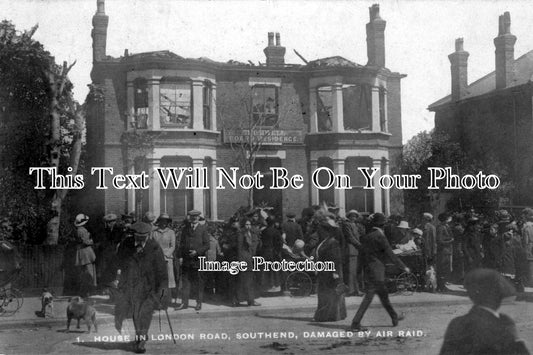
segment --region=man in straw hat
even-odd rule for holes
[[[145,353],[145,344],[152,317],[153,310],[160,309],[165,296],[165,290],[168,285],[167,268],[162,249],[154,240],[148,238],[152,230],[149,224],[142,222],[136,222],[131,227],[134,233],[135,243],[135,252],[129,260],[129,265],[126,272],[121,275],[115,310],[115,327],[121,333],[123,320],[132,317],[135,329],[135,352],[140,353]]]
[[[448,326],[440,353],[441,355],[462,354],[529,354],[524,342],[518,338],[518,333],[514,321],[508,316],[498,312],[503,299],[514,295],[514,288],[504,277],[495,270],[478,268],[468,273],[465,277],[464,285],[470,298],[474,304],[468,314],[453,319]]]
[[[354,331],[361,331],[366,329],[361,324],[361,320],[376,294],[378,295],[383,306],[391,317],[393,326],[397,326],[400,320],[404,318],[403,314],[398,315],[395,311],[390,302],[387,288],[385,284],[385,264],[388,260],[392,260],[399,268],[406,272],[410,272],[410,269],[404,265],[402,261],[394,254],[387,240],[382,228],[386,222],[386,217],[381,213],[375,213],[372,217],[372,221],[373,227],[370,233],[361,237],[361,252],[362,264],[365,269],[365,274],[368,277],[369,285],[367,292],[355,316],[352,321],[350,329]]]

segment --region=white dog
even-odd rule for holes
[[[41,298],[41,306],[42,304],[41,312],[42,316],[46,318],[54,318],[53,301],[53,296],[48,290],[44,289]]]
[[[437,281],[436,274],[435,270],[433,266],[429,266],[429,267],[426,272],[426,290],[428,290],[431,292],[435,292],[435,291],[437,287]]]

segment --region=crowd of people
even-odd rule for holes
[[[235,274],[215,271],[200,271],[200,256],[206,257],[207,261],[245,262],[253,265],[252,257],[261,256],[267,261],[279,261],[283,259],[324,261],[335,262],[335,272],[320,272],[313,275],[318,301],[314,321],[338,321],[346,318],[345,296],[365,296],[350,329],[362,330],[361,320],[376,293],[396,326],[402,318],[390,304],[386,282],[386,264],[393,263],[404,272],[412,272],[396,255],[416,252],[424,261],[424,265],[437,270],[437,292],[447,292],[446,282],[462,283],[466,272],[482,267],[492,269],[511,281],[520,292],[528,278],[527,257],[531,257],[533,241],[533,209],[526,208],[514,218],[507,210],[498,210],[490,217],[470,211],[454,214],[440,213],[436,224],[431,213],[423,213],[420,223],[411,225],[404,217],[394,215],[387,218],[381,213],[370,215],[350,209],[343,218],[336,206],[311,206],[303,210],[299,220],[294,213],[287,213],[285,221],[266,210],[258,209],[235,215],[225,224],[207,224],[200,211],[192,210],[184,221],[177,223],[164,213],[157,217],[151,212],[145,213],[141,221],[136,222],[133,214],[118,216],[110,213],[103,218],[104,230],[93,235],[86,229],[89,216],[80,213],[75,220],[75,237],[65,253],[65,290],[85,296],[98,290],[107,290],[116,303],[116,327],[120,331],[123,318],[134,314],[141,352],[144,346],[143,339],[147,332],[153,309],[174,306],[175,310],[188,309],[190,297],[195,299],[195,310],[200,312],[205,295],[234,306],[260,306],[256,299],[264,293],[279,293],[285,290],[288,272],[271,270],[254,272],[250,269]]]
[[[189,296],[193,291],[199,310],[205,293],[238,306],[243,301],[251,305],[258,304],[255,300],[260,294],[284,291],[287,273],[272,270],[251,274],[232,275],[216,272],[198,273],[199,264],[198,256],[205,256],[208,261],[251,261],[251,256],[261,256],[267,261],[286,259],[298,260],[317,257],[316,250],[321,240],[320,217],[317,212],[325,209],[318,206],[304,208],[300,219],[293,213],[287,213],[285,221],[264,210],[256,209],[246,214],[236,215],[225,224],[207,225],[200,211],[190,211],[186,220],[176,223],[165,213],[157,218],[149,211],[141,219],[152,227],[150,238],[155,240],[163,250],[166,263],[171,301],[177,304],[178,288],[181,292],[182,303],[176,309],[187,308]],[[505,210],[497,210],[491,217],[471,211],[451,214],[441,212],[436,221],[432,214],[424,212],[419,222],[412,224],[401,216],[393,215],[384,222],[383,231],[394,254],[421,252],[428,267],[433,265],[437,274],[437,292],[447,292],[447,282],[462,283],[465,273],[480,266],[495,269],[511,280],[520,291],[528,278],[528,257],[532,257],[533,237],[533,209],[527,208],[515,217]],[[65,289],[83,296],[98,289],[104,289],[118,280],[122,267],[131,251],[128,240],[132,235],[131,227],[135,221],[134,214],[122,215],[109,214],[103,217],[104,231],[92,236],[86,228],[89,217],[79,213],[74,223],[76,228],[74,241],[66,251],[64,264],[66,272]],[[372,226],[368,215],[351,209],[343,219],[335,206],[329,206],[326,212],[331,213],[337,227],[335,233],[342,252],[340,266],[347,296],[362,296],[361,237],[371,232]]]

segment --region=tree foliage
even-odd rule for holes
[[[420,174],[421,178],[418,183],[418,190],[404,190],[406,211],[415,218],[425,211],[436,211],[436,206],[443,193],[448,192],[446,209],[450,211],[462,211],[467,209],[486,210],[496,208],[501,197],[506,197],[513,188],[508,168],[489,152],[482,155],[473,156],[463,149],[459,143],[451,139],[447,134],[433,131],[429,132],[424,131],[415,136],[405,144],[403,152],[402,174]],[[480,171],[487,175],[494,174],[500,178],[501,182],[500,186],[497,190],[481,189],[471,189],[445,190],[443,186],[435,190],[428,190],[430,176],[428,167],[450,167],[453,173],[461,177],[467,174],[476,175]]]
[[[29,167],[58,166],[59,173],[67,173],[67,167],[72,165],[73,158],[79,162],[81,151],[81,140],[85,127],[83,107],[76,102],[72,95],[72,83],[65,77],[72,65],[57,65],[53,56],[45,50],[42,44],[32,38],[37,26],[28,31],[18,31],[10,21],[2,21],[0,26],[0,132],[2,143],[0,151],[1,165],[0,187],[2,191],[0,198],[0,218],[7,220],[12,228],[11,238],[16,242],[39,243],[45,239],[47,222],[52,218],[51,200],[56,197],[59,191],[47,190],[35,190],[35,176],[29,176]],[[55,114],[59,139],[53,139],[52,128]],[[58,151],[57,164],[52,164],[51,153],[52,149]],[[65,195],[67,191],[60,191],[60,195]]]

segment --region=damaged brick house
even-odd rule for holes
[[[282,190],[254,190],[254,201],[274,207],[278,216],[291,211],[298,213],[305,207],[325,201],[339,206],[342,214],[347,210],[397,212],[403,209],[401,193],[397,191],[362,189],[363,178],[357,167],[380,167],[380,174],[396,170],[395,162],[402,149],[400,80],[405,76],[385,68],[385,21],[380,17],[378,4],[370,7],[370,22],[366,25],[368,64],[360,65],[338,56],[309,61],[302,65],[285,63],[285,51],[279,33],[268,33],[264,64],[244,63],[232,60],[225,63],[203,58],[185,58],[166,50],[134,54],[125,53],[121,58],[106,56],[107,21],[104,0],[97,0],[97,13],[93,16],[93,68],[91,73],[92,83],[102,91],[103,100],[91,103],[87,123],[88,135],[89,166],[113,167],[115,174],[151,172],[158,167],[200,167],[208,169],[209,189],[162,188],[156,179],[151,179],[149,189],[118,189],[96,190],[93,176],[85,205],[92,214],[134,212],[139,216],[149,210],[157,214],[166,212],[176,219],[182,218],[192,208],[201,210],[208,219],[227,219],[238,207],[246,204],[247,191],[239,188],[215,189],[215,171],[217,167],[229,168],[236,166],[232,145],[247,137],[241,122],[263,116],[259,131],[269,135],[258,152],[254,170],[265,173],[265,185],[269,186],[269,167],[285,167],[289,173],[303,175],[304,187],[300,190],[290,188]],[[351,177],[352,189],[318,189],[311,184],[311,172],[322,166]],[[124,137],[145,137],[143,149],[128,142]],[[243,96],[248,96],[249,117],[242,109]]]

